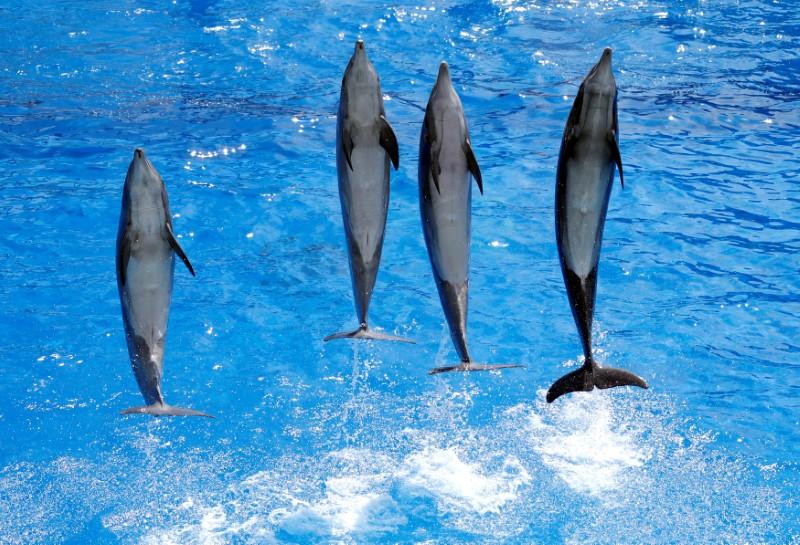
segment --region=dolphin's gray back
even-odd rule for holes
[[[563,135],[557,171],[556,198],[556,236],[563,277],[573,315],[582,343],[585,359],[581,367],[563,376],[551,385],[546,395],[548,404],[566,393],[630,385],[647,388],[647,383],[641,378],[625,370],[599,366],[595,360],[592,349],[591,332],[594,312],[599,256],[606,215],[615,168],[619,168],[620,180],[623,184],[622,163],[618,144],[617,101],[617,89],[611,68],[611,48],[606,48],[598,62],[583,81],[568,118]]]
[[[470,258],[471,208],[472,189],[469,171],[463,145],[467,137],[463,111],[457,96],[433,96],[426,117],[433,116],[437,133],[437,141],[432,150],[423,133],[420,146],[420,176],[423,225],[434,270],[439,279],[460,286],[467,282]],[[431,171],[431,153],[437,153],[441,172],[439,176],[439,190],[435,187]]]
[[[599,260],[600,246],[614,172],[613,162],[597,159],[609,153],[602,150],[593,150],[582,142],[577,142],[573,156],[567,158],[566,172],[565,197],[566,206],[563,224],[565,231],[562,235],[564,256],[570,268],[580,277],[585,279],[596,267]]]
[[[352,150],[351,159],[353,166],[352,171],[344,158],[341,143],[337,143],[337,171],[344,223],[349,245],[357,249],[361,259],[366,263],[374,263],[376,269],[379,261],[388,210],[389,194],[389,159],[384,149],[379,145],[378,136],[379,126],[356,127],[353,136],[357,143]]]
[[[585,279],[597,268],[602,237],[615,169],[611,146],[607,136],[609,129],[618,134],[616,118],[616,88],[611,95],[599,95],[585,84],[580,89],[566,131],[570,132],[574,129],[580,134],[569,147],[563,146],[559,159],[557,191],[564,192],[560,197],[562,205],[556,208],[561,217],[557,218],[559,242],[565,264],[580,278]]]
[[[389,155],[381,145],[380,139],[384,110],[379,81],[371,65],[364,57],[363,62],[351,61],[344,75],[337,119],[337,143],[336,148],[338,181],[343,220],[348,244],[348,254],[356,309],[360,323],[366,323],[367,313],[379,266],[388,211],[390,174],[389,169]],[[351,141],[349,160],[346,155],[344,137]]]
[[[163,354],[172,290],[174,267],[174,255],[168,239],[167,226],[169,219],[169,210],[163,183],[157,173],[143,172],[135,173],[142,178],[136,180],[132,164],[125,183],[117,244],[117,278],[126,336],[132,367],[140,389],[148,404],[163,403],[160,387],[163,367]]]
[[[466,335],[468,304],[468,276],[470,257],[471,207],[471,182],[465,147],[468,137],[466,124],[460,100],[450,84],[449,77],[443,90],[436,84],[429,100],[420,140],[419,167],[418,176],[420,191],[420,210],[426,244],[443,309],[455,348],[462,362],[467,363],[471,361],[468,349]],[[439,174],[434,179],[434,170]]]

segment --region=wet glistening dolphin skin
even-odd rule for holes
[[[166,189],[160,176],[141,149],[136,149],[124,185],[121,213],[116,245],[116,263],[117,281],[128,348],[132,368],[146,405],[125,410],[123,414],[141,413],[159,416],[209,416],[196,410],[166,405],[161,390],[165,338],[173,284],[174,254],[178,254],[193,276],[195,272],[173,233]]]
[[[344,338],[372,339],[414,342],[407,339],[370,330],[368,323],[368,310],[381,258],[389,201],[390,159],[396,170],[399,165],[399,152],[396,137],[385,115],[379,77],[367,56],[363,41],[358,40],[342,81],[337,123],[336,155],[339,191],[346,238],[354,299],[359,326],[355,331],[335,333],[325,337],[325,341]]]
[[[481,172],[472,149],[465,117],[460,99],[452,85],[447,62],[441,62],[437,80],[428,102],[420,139],[418,173],[422,225],[428,253],[441,302],[456,351],[462,362],[458,365],[431,369],[430,374],[452,371],[470,371],[517,367],[518,365],[486,365],[474,363],[469,355],[466,336],[468,301],[468,279],[470,255],[472,176],[476,180],[479,190],[483,193]]]
[[[620,180],[624,185],[621,157],[618,145],[617,87],[612,71],[612,50],[606,48],[597,64],[593,67],[581,85],[569,115],[563,135],[557,171],[556,200],[556,236],[562,272],[573,315],[581,338],[585,359],[581,368],[562,377],[552,385],[547,393],[547,401],[551,402],[560,396],[573,391],[590,391],[596,387],[602,389],[626,385],[648,388],[646,382],[632,373],[619,369],[599,367],[592,355],[591,329],[594,311],[598,265],[604,225],[616,166],[619,170]]]

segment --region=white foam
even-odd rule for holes
[[[243,535],[249,538],[258,537],[260,543],[267,545],[277,542],[272,532],[266,528],[260,517],[254,516],[238,523],[230,522],[222,504],[198,509],[199,522],[180,524],[167,528],[163,528],[150,532],[141,539],[140,545],[225,545],[231,542],[232,536]]]
[[[305,504],[294,510],[280,509],[272,512],[271,518],[276,518],[281,529],[292,535],[312,534],[320,536],[342,537],[348,535],[380,534],[394,532],[407,521],[405,516],[400,512],[397,503],[385,492],[374,491],[389,480],[387,474],[375,474],[373,475],[357,475],[327,479],[325,483],[325,497],[319,501]]]
[[[560,479],[577,492],[599,497],[606,491],[616,488],[620,485],[620,474],[627,469],[642,466],[649,457],[649,452],[638,444],[636,434],[622,425],[615,425],[612,407],[608,397],[596,393],[587,395],[573,396],[560,400],[560,405],[556,411],[550,410],[555,419],[547,424],[540,414],[534,411],[528,415],[528,427],[534,448],[541,456],[542,462],[554,471]]]
[[[323,481],[324,494],[320,497],[309,490],[317,487],[300,484],[285,487],[286,492],[279,498],[278,507],[270,512],[269,521],[290,535],[314,535],[324,537],[343,537],[349,535],[375,535],[394,532],[408,521],[388,491],[393,478],[391,469],[397,465],[388,457],[367,449],[355,449],[347,448],[328,454],[322,462],[327,468],[332,466],[337,469]],[[246,480],[246,485],[257,493],[266,489],[274,489],[275,476],[267,474],[253,476]]]
[[[457,448],[439,448],[429,447],[408,457],[401,468],[398,475],[402,483],[405,495],[428,496],[437,499],[442,511],[465,510],[480,514],[499,513],[502,506],[516,499],[519,493],[519,489],[530,481],[530,475],[515,457],[507,456],[497,462],[498,466],[494,472],[488,472],[475,462],[466,462],[461,459],[462,455]]]
[[[124,543],[178,545],[398,542],[422,528],[417,540],[473,542],[497,541],[527,543],[547,541],[556,527],[564,543],[624,543],[675,542],[767,543],[777,528],[785,528],[785,514],[795,505],[767,482],[782,471],[772,464],[762,464],[755,476],[751,465],[714,449],[713,434],[687,428],[673,407],[664,398],[615,395],[604,392],[574,394],[547,405],[541,390],[535,403],[521,403],[477,426],[465,415],[475,392],[441,387],[425,412],[425,427],[405,423],[402,428],[371,427],[361,443],[368,446],[327,451],[322,446],[303,456],[293,452],[254,461],[255,470],[240,476],[240,460],[216,448],[181,453],[166,424],[155,422],[119,432],[121,445],[95,459],[60,457],[50,461],[13,464],[0,469],[0,523],[0,542],[18,545],[48,540],[60,542],[100,533]]]

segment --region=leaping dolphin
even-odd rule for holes
[[[457,354],[461,360],[461,364],[431,369],[430,374],[452,371],[472,371],[519,367],[511,364],[491,365],[475,364],[469,355],[466,336],[468,301],[468,279],[470,255],[471,211],[472,188],[470,174],[475,180],[482,195],[483,191],[481,172],[472,148],[466,121],[460,99],[452,85],[447,62],[441,62],[438,77],[429,99],[420,138],[418,172],[421,219],[428,253],[441,302]]]
[[[396,170],[399,165],[399,152],[396,137],[385,115],[379,77],[367,56],[362,39],[358,40],[342,81],[337,123],[337,135],[336,152],[339,193],[346,236],[353,292],[359,327],[355,331],[334,333],[325,337],[324,341],[343,338],[371,339],[414,342],[408,339],[378,332],[369,328],[367,314],[380,262],[389,202],[390,159]]]
[[[556,198],[556,237],[562,273],[572,311],[582,342],[585,360],[582,367],[562,377],[551,386],[546,397],[548,403],[567,393],[577,391],[590,391],[595,387],[602,389],[625,385],[647,388],[646,381],[625,370],[600,367],[593,358],[591,336],[596,290],[598,263],[606,214],[616,166],[619,170],[620,180],[624,185],[622,164],[618,143],[617,88],[612,71],[612,49],[606,48],[597,64],[593,67],[581,85],[569,115],[563,135],[557,171]]]
[[[194,277],[194,270],[173,232],[166,189],[160,176],[141,149],[136,149],[125,180],[116,246],[116,274],[127,344],[132,368],[146,405],[127,409],[122,414],[142,413],[157,416],[210,416],[192,409],[170,406],[165,403],[161,390],[164,347],[173,282],[174,254],[178,255]]]

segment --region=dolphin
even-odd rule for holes
[[[133,371],[146,405],[127,409],[122,414],[142,413],[157,416],[210,416],[192,409],[170,406],[165,403],[161,390],[164,348],[173,282],[174,254],[179,256],[193,276],[195,275],[192,265],[177,240],[173,231],[166,189],[161,177],[146,157],[143,150],[137,148],[129,167],[123,190],[122,206],[116,244],[116,264],[117,282],[128,349]]]
[[[343,77],[337,119],[337,133],[336,152],[339,193],[346,236],[353,292],[359,327],[354,331],[334,333],[325,337],[324,341],[345,338],[387,340],[414,343],[411,340],[378,332],[369,328],[367,314],[380,262],[388,210],[390,173],[389,162],[397,169],[399,165],[399,153],[397,139],[385,115],[379,77],[368,57],[362,40],[358,40]]]
[[[452,371],[472,371],[519,367],[511,364],[487,365],[474,363],[468,351],[466,335],[468,300],[472,189],[470,175],[474,178],[482,195],[483,187],[480,169],[471,145],[467,124],[460,99],[452,85],[447,62],[441,62],[439,72],[428,102],[420,137],[418,172],[421,217],[425,241],[439,295],[454,346],[461,362],[457,365],[431,369],[430,374]]]
[[[617,87],[612,71],[612,49],[606,48],[598,62],[582,82],[569,115],[563,135],[557,170],[556,199],[556,237],[562,273],[574,319],[581,338],[585,359],[582,367],[560,378],[548,390],[546,398],[549,403],[565,393],[577,391],[590,391],[595,387],[602,389],[626,385],[648,388],[643,379],[625,370],[599,367],[592,354],[591,330],[594,311],[598,265],[604,225],[616,166],[619,171],[620,181],[624,188],[623,170],[618,143]]]

